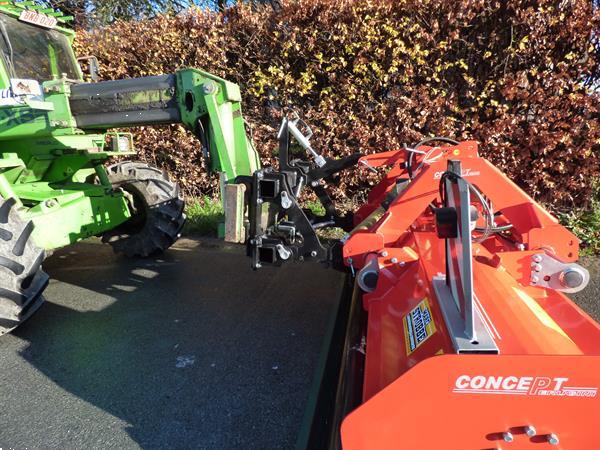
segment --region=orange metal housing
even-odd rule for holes
[[[476,142],[463,142],[458,145],[433,149],[429,161],[374,225],[352,234],[343,247],[344,262],[355,270],[362,268],[368,255],[377,254],[379,276],[376,289],[363,295],[362,302],[368,318],[362,404],[343,421],[342,442],[345,450],[374,449],[510,449],[531,448],[600,449],[600,326],[561,292],[530,285],[532,254],[545,252],[564,262],[577,261],[579,241],[553,217],[486,160],[478,156]],[[439,204],[439,182],[449,159],[461,161],[464,178],[476,186],[493,203],[498,223],[510,223],[514,226],[508,235],[493,234],[486,240],[473,246],[473,281],[476,303],[499,351],[498,355],[477,354],[473,355],[455,354],[432,282],[434,276],[445,272],[445,242],[437,236],[430,204]],[[357,224],[379,207],[398,179],[406,174],[402,167],[405,151],[364,156],[363,161],[372,167],[392,166],[390,171],[369,195],[369,201],[356,214]],[[426,338],[415,344],[407,327],[415,308],[432,319],[427,323]]]

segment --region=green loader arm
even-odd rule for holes
[[[235,84],[205,72],[194,69],[185,69],[170,75],[75,85],[71,87],[70,102],[71,110],[78,128],[86,130],[93,130],[168,123],[182,123],[200,139],[206,152],[210,157],[210,170],[224,174],[228,183],[241,175],[251,175],[260,168],[260,159],[247,135],[241,108],[241,97],[239,87]]]
[[[203,143],[208,149],[211,160],[211,170],[225,173],[227,181],[233,181],[237,176],[244,175],[250,176],[261,167],[259,156],[246,132],[246,126],[241,109],[241,95],[238,85],[201,71],[189,69],[177,73],[178,99],[179,104],[184,106],[182,110],[182,122],[200,138],[206,137],[201,129],[208,129],[208,143]]]
[[[224,173],[227,181],[233,180],[240,175],[250,175],[260,167],[260,159],[246,133],[241,107],[241,97],[239,87],[235,84],[205,72],[194,69],[184,69],[172,75],[167,75],[101,82],[72,84],[65,80],[56,80],[43,83],[44,102],[27,100],[20,106],[0,109],[0,140],[18,140],[46,136],[65,138],[93,133],[105,133],[108,129],[148,125],[182,123],[200,139],[211,160],[210,169]],[[77,145],[70,142],[66,145]]]
[[[244,242],[247,231],[244,227],[246,211],[244,202],[245,194],[244,185],[234,183],[241,176],[250,177],[261,167],[259,156],[246,132],[246,125],[242,116],[240,91],[237,85],[203,71],[192,69],[185,69],[169,75],[77,85],[72,86],[69,103],[75,122],[80,129],[89,130],[168,123],[182,123],[200,139],[210,170],[221,174],[221,197],[225,212],[225,223],[218,233],[230,242]]]

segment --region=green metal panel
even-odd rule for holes
[[[108,194],[103,190],[93,195],[94,188],[78,185],[66,186],[72,189],[52,190],[42,184],[30,183],[22,190],[16,187],[15,191],[25,201],[32,199],[38,202],[35,207],[29,209],[21,214],[24,218],[33,220],[35,226],[33,236],[36,244],[46,249],[52,249],[62,247],[76,242],[82,239],[100,234],[113,228],[125,222],[130,216],[128,205],[122,194]]]

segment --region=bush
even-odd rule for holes
[[[567,211],[558,211],[558,217],[563,224],[578,236],[583,245],[583,252],[579,254],[595,254],[600,255],[600,178],[597,178],[592,187],[593,191],[592,194],[591,205],[587,208],[583,209],[579,208],[573,208]]]
[[[341,156],[357,151],[368,153],[392,149],[433,134],[480,141],[482,154],[503,170],[533,197],[556,208],[590,206],[592,180],[600,174],[600,130],[599,93],[592,88],[599,75],[599,46],[591,44],[593,30],[600,29],[600,12],[593,12],[590,0],[533,1],[527,0],[504,1],[388,0],[287,0],[278,12],[270,8],[251,8],[241,4],[221,13],[193,10],[175,17],[164,16],[135,22],[118,22],[107,28],[78,34],[76,45],[81,54],[95,54],[100,60],[105,80],[172,72],[184,66],[199,67],[240,84],[244,97],[245,116],[253,128],[256,145],[266,163],[271,160],[277,145],[275,134],[284,108],[296,107],[315,130],[314,146],[329,156]],[[136,135],[143,157],[173,171],[189,194],[207,193],[218,184],[203,171],[199,145],[180,125],[147,129]],[[344,177],[336,197],[353,196],[369,182],[359,170]]]

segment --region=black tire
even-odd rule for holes
[[[34,243],[31,237],[34,226],[32,221],[25,221],[20,218],[15,207],[16,202],[13,198],[6,200],[0,200],[0,335],[7,333],[31,316],[41,305],[44,300],[42,293],[48,283],[48,276],[42,269],[42,263],[45,257],[45,251]]]
[[[179,237],[185,221],[184,202],[179,186],[168,178],[167,174],[157,168],[144,163],[126,161],[107,167],[108,176],[114,188],[121,188],[124,192],[129,201],[132,217],[125,223],[110,231],[103,234],[102,241],[111,245],[116,253],[122,253],[129,257],[139,256],[146,257],[168,249]]]

